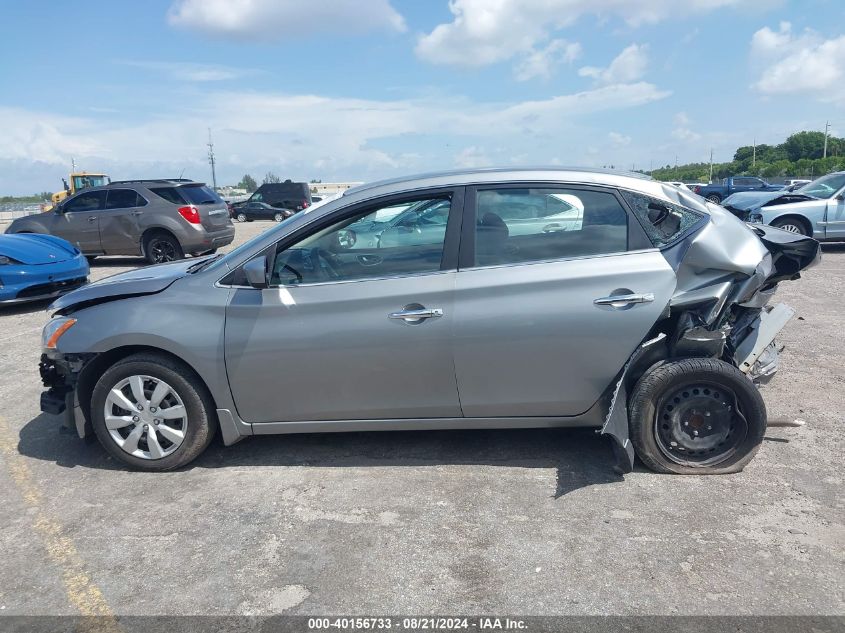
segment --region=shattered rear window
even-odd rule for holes
[[[693,210],[667,201],[654,198],[645,195],[622,190],[622,194],[645,231],[649,239],[655,247],[662,247],[668,245],[690,228],[706,217],[705,213]]]

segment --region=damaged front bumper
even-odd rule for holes
[[[50,356],[42,354],[39,364],[39,370],[43,384],[47,389],[40,394],[40,407],[42,412],[61,417],[63,426],[77,433],[79,437],[83,438],[90,434],[91,429],[81,408],[78,397],[77,388],[78,377],[82,369],[88,360],[87,356]]]

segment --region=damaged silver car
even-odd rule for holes
[[[767,224],[791,232],[812,237],[821,241],[845,241],[845,172],[834,172],[821,177],[792,191],[766,192],[744,192],[733,194],[722,203],[724,207],[741,219],[754,223]]]
[[[490,169],[426,175],[363,185],[316,209],[299,213],[227,255],[164,264],[113,276],[66,295],[52,305],[54,315],[43,331],[42,410],[59,415],[82,436],[94,433],[112,456],[139,470],[166,470],[183,466],[198,457],[218,431],[227,446],[247,436],[306,432],[491,428],[592,427],[611,437],[621,471],[631,471],[636,454],[646,466],[659,472],[704,474],[740,471],[752,458],[766,432],[766,408],[756,385],[770,380],[779,366],[775,337],[793,313],[787,306],[771,304],[778,282],[795,279],[820,256],[816,240],[764,226],[752,227],[694,195],[644,177],[597,170]],[[411,209],[437,206],[439,214],[408,213],[384,235],[359,236],[355,230]]]

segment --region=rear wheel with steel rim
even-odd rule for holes
[[[716,204],[720,204],[722,200],[721,197],[715,194],[710,195],[705,199],[712,203]]]
[[[783,218],[772,222],[771,226],[793,233],[808,236],[809,232],[805,224],[800,220],[792,218]]]
[[[755,385],[737,368],[723,361],[709,358],[690,358],[664,362],[649,370],[638,382],[629,400],[629,423],[630,435],[638,456],[646,466],[659,472],[686,474],[716,474],[740,471],[753,457],[759,447],[766,429],[766,414],[765,405]]]
[[[185,256],[177,239],[171,235],[166,233],[154,233],[146,239],[144,251],[148,262],[152,264],[164,263],[181,259]]]
[[[138,354],[119,361],[107,370],[96,384],[92,394],[91,411],[92,423],[99,440],[110,454],[129,465],[144,470],[167,470],[184,465],[198,456],[211,440],[215,427],[210,418],[214,409],[204,385],[192,370],[173,358],[155,354]]]

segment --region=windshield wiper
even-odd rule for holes
[[[194,273],[199,271],[205,268],[209,264],[215,261],[223,256],[222,254],[215,254],[195,263],[188,267],[187,272],[190,273]]]

